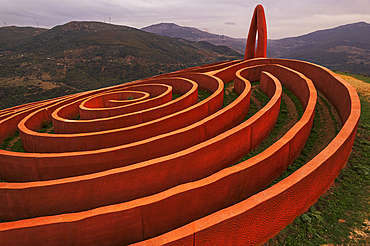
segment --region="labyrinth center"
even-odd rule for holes
[[[26,154],[0,149],[0,178],[5,181],[0,183],[0,221],[0,245],[255,245],[262,244],[307,210],[331,185],[346,163],[352,148],[360,116],[360,101],[354,88],[328,69],[304,61],[266,58],[267,32],[263,8],[260,4],[253,13],[244,60],[227,61],[195,67],[115,86],[22,105],[0,111],[0,143],[18,131]],[[301,153],[311,132],[318,95],[319,90],[335,108],[341,121],[341,130],[324,149],[294,173],[271,187],[267,186],[282,174]],[[234,165],[259,145],[275,126],[280,111],[283,87],[292,92],[302,105],[303,115],[286,133],[261,153]],[[246,117],[250,108],[252,83],[259,80],[259,88],[270,100],[251,117]],[[224,108],[225,85],[231,81],[238,97]],[[42,127],[52,123],[55,134],[38,132]],[[198,90],[210,92],[210,96],[199,102]]]

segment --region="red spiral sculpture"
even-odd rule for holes
[[[19,106],[0,111],[0,142],[19,131],[26,154],[0,150],[0,177],[9,182],[0,184],[0,219],[10,221],[0,224],[0,245],[256,245],[265,242],[311,206],[330,186],[346,162],[351,151],[360,115],[360,103],[356,90],[325,67],[301,61],[261,58],[266,56],[266,27],[263,9],[259,4],[253,16],[246,52],[247,60],[222,62],[201,66],[120,85]],[[342,128],[332,142],[314,158],[287,178],[267,189],[268,184],[275,179],[298,157],[306,142],[311,130],[317,97],[316,89],[320,90],[336,109],[341,119]],[[265,151],[237,165],[232,165],[261,143],[273,128],[278,117],[283,85],[300,100],[304,110],[303,116],[289,131]],[[260,81],[260,88],[269,98],[269,102],[259,111],[243,123],[250,106],[251,85],[252,81]],[[238,98],[226,107],[222,108],[225,82],[233,81]],[[45,122],[53,122],[55,134],[37,133]],[[206,99],[197,103],[198,88],[213,93]],[[256,29],[259,36],[256,54],[255,49]],[[172,93],[183,95],[173,101]]]

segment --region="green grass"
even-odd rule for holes
[[[259,90],[261,89],[257,89],[253,91],[254,94],[262,104],[262,107],[266,105],[270,100],[266,94],[261,91]]]
[[[258,112],[258,110],[257,106],[254,101],[251,100],[250,102],[250,106],[249,110],[245,119],[245,121],[250,118],[256,113]]]
[[[4,151],[9,144],[14,138],[19,137],[19,131],[16,131],[13,136],[6,138],[3,143],[0,147],[1,150],[2,148]]]
[[[183,95],[173,93],[172,96],[172,100],[174,100],[182,96]]]
[[[24,150],[23,145],[21,139],[20,139],[13,143],[13,144],[11,147],[10,145],[11,141],[12,141],[16,138],[19,137],[19,131],[16,131],[13,136],[9,137],[6,139],[5,139],[3,143],[0,147],[0,149],[7,150],[15,152],[21,152],[25,153],[26,151]],[[42,133],[46,133],[47,132],[51,134],[55,133],[54,132],[54,129],[51,130],[49,129],[53,127],[53,124],[51,122],[49,123],[45,121],[42,126],[43,127],[36,132]],[[9,145],[10,147],[10,149],[9,150]]]
[[[21,139],[17,140],[11,147],[10,150],[8,148],[10,144],[14,139],[19,137],[19,131],[16,131],[13,136],[9,137],[6,139],[5,139],[3,143],[0,147],[0,149],[11,151],[16,152],[20,152],[25,153],[25,151],[22,144]],[[2,179],[0,177],[0,182],[7,182]],[[0,221],[1,223],[1,219]]]
[[[42,126],[43,127],[36,132],[41,133],[45,133],[54,134],[54,129],[51,130],[49,129],[53,127],[53,123],[51,122],[47,123],[49,122],[44,121]]]
[[[370,83],[370,77],[367,77],[362,75],[352,74],[345,72],[338,72],[336,71],[337,74],[351,76],[362,81],[366,83]]]
[[[310,153],[314,150],[315,146],[318,143],[325,133],[325,129],[322,128],[323,109],[317,104],[316,107],[315,111],[315,115],[311,132],[307,141],[302,151],[300,156],[289,166],[288,166],[287,170],[283,172],[279,178],[272,182],[269,186],[270,187],[275,184],[279,182],[287,177],[304,165],[304,164],[308,162],[309,160]],[[302,105],[300,110],[299,108],[298,111],[299,116],[303,110]]]
[[[324,115],[323,109],[318,103],[315,110],[315,116],[312,127],[311,132],[303,150],[302,150],[301,154],[287,169],[278,179],[272,182],[269,186],[270,187],[275,184],[287,177],[291,174],[297,170],[310,160],[312,157],[311,153],[315,150],[315,146],[319,143],[319,144],[323,144],[322,139],[326,133],[326,129],[323,125],[325,119],[323,113]],[[335,136],[339,131],[339,125],[331,109],[329,102],[320,95],[319,96],[323,101],[325,105],[328,109],[331,115],[331,119],[334,123],[335,127]],[[298,115],[302,115],[303,109],[297,98],[292,98],[293,102],[298,106]],[[297,104],[295,103],[299,103],[299,107]]]
[[[250,106],[249,110],[245,119],[245,121],[251,117],[256,113],[257,113],[258,109],[257,106],[253,100],[250,100]],[[257,85],[259,85],[260,82],[259,81],[251,83],[252,86]],[[253,91],[252,89],[252,93],[254,93]]]
[[[366,219],[370,220],[370,210],[369,206],[370,188],[370,167],[369,163],[370,151],[370,102],[360,95],[362,109],[360,122],[358,128],[358,132],[351,155],[346,166],[340,173],[331,189],[314,204],[308,211],[297,218],[274,238],[269,240],[270,245],[320,245],[324,244],[345,245],[370,245],[370,239],[362,239],[356,242],[349,238],[354,228],[363,229],[364,227],[363,221]],[[313,131],[305,147],[304,154],[315,143],[313,140],[319,132],[317,129],[317,120],[315,120]],[[300,163],[305,163],[307,158],[303,153],[294,163],[289,169],[293,171],[300,167]],[[275,183],[282,179],[289,174],[285,172]],[[335,118],[331,112],[333,120]]]
[[[304,110],[302,105],[297,97],[290,91],[283,86],[283,92],[285,92],[290,98],[293,102],[297,110],[298,116],[298,120],[303,116]]]
[[[235,164],[245,161],[258,154],[259,154],[275,143],[277,137],[281,132],[283,128],[287,123],[291,119],[288,119],[288,113],[286,104],[284,100],[281,100],[280,111],[275,125],[273,129],[267,138],[263,140],[261,144],[255,149],[245,156],[239,161]],[[265,94],[258,89],[253,92],[256,96],[258,100],[262,103],[262,107],[268,103],[269,99]],[[298,99],[294,95],[293,93],[288,93],[288,96],[292,99],[296,106],[299,115],[303,115],[303,109]],[[257,111],[257,109],[252,100],[250,110],[246,118],[247,119],[254,115]],[[283,87],[283,92],[290,92]]]
[[[12,141],[16,138],[19,137],[19,131],[16,131],[13,136],[9,137],[6,139],[5,139],[3,143],[0,147],[0,149],[6,150],[9,146],[11,141]],[[19,139],[12,145],[9,151],[18,152],[25,152],[25,151],[22,144],[21,139]]]
[[[25,154],[25,151],[23,147],[23,145],[21,139],[19,139],[19,140],[15,142],[13,146],[11,147],[11,151],[16,152],[24,152]]]
[[[202,90],[198,89],[198,102],[199,102],[207,98],[213,94],[205,90]]]
[[[340,124],[337,119],[338,118],[334,116],[334,114],[333,110],[334,110],[336,109],[332,109],[332,107],[330,103],[320,94],[317,95],[323,100],[323,101],[329,110],[330,114],[335,126],[335,130],[336,134],[340,131]]]
[[[235,100],[237,99],[239,95],[236,93],[234,89],[232,89],[232,91],[227,92],[226,85],[224,88],[224,95],[223,104],[222,108],[224,108],[230,104]]]

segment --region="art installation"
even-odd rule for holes
[[[331,185],[346,163],[352,148],[360,115],[360,101],[355,89],[328,69],[303,61],[266,58],[267,32],[263,7],[258,4],[253,15],[244,60],[218,62],[115,86],[22,105],[0,111],[0,137],[1,143],[18,130],[26,153],[22,153],[0,150],[0,178],[6,181],[0,183],[0,219],[8,222],[0,223],[0,245],[234,245],[259,245],[268,240],[310,207]],[[311,132],[317,98],[317,90],[323,93],[338,112],[342,127],[334,139],[320,153],[298,170],[273,186],[265,188],[274,180],[299,156]],[[233,165],[260,144],[272,130],[279,114],[283,85],[300,100],[304,111],[303,115],[289,131],[265,151],[239,164]],[[251,85],[255,81],[260,81],[260,89],[269,97],[269,102],[248,120],[244,121],[250,107]],[[223,109],[224,84],[235,80],[234,89],[239,97]],[[46,123],[53,123],[55,134],[36,132]],[[212,95],[198,103],[198,89],[207,90]],[[182,95],[173,101],[172,94]]]

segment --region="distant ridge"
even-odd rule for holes
[[[37,52],[41,51],[49,54],[75,48],[82,49],[86,49],[92,46],[100,49],[104,47],[104,50],[117,49],[125,50],[129,49],[133,52],[127,54],[143,59],[149,59],[149,56],[163,62],[167,60],[171,60],[177,64],[184,62],[191,62],[183,66],[195,65],[200,62],[208,62],[208,57],[210,62],[221,59],[237,59],[242,57],[242,55],[229,48],[201,42],[186,42],[157,35],[142,31],[138,29],[126,26],[90,21],[73,21],[65,24],[56,26],[51,29],[41,29],[29,27],[12,27],[0,28],[0,51],[25,52]],[[85,55],[90,56],[88,51]],[[122,55],[126,54],[125,51]]]
[[[311,33],[296,37],[292,37],[275,40],[268,40],[268,57],[277,58],[285,58],[303,60],[319,64],[334,70],[345,71],[359,74],[370,75],[370,24],[363,22],[358,22],[339,26],[334,28],[316,31]],[[239,52],[244,53],[245,45],[245,39],[238,39],[216,34],[208,33],[192,27],[184,27],[171,23],[161,23],[142,28],[141,30],[161,35],[195,41],[203,40],[215,44],[221,44],[229,47]]]
[[[214,34],[191,27],[180,26],[176,24],[172,23],[160,23],[156,24],[146,27],[140,29],[147,32],[153,33],[164,36],[175,38],[179,38],[196,42],[201,41],[205,41],[211,43],[215,45],[224,45],[231,48],[240,53],[244,53],[246,40],[243,38],[235,38],[229,37],[224,35]]]
[[[28,27],[24,27],[11,26],[7,27],[4,27],[0,28],[0,50],[7,50],[26,42],[31,40],[33,36],[40,34],[47,31],[49,29],[38,28]]]
[[[352,73],[370,75],[370,24],[363,22],[359,22],[340,26],[335,28],[316,31],[308,34],[297,37],[286,38],[277,40],[269,40],[269,56],[271,57],[304,60],[319,64],[332,69],[343,71],[347,71]]]

